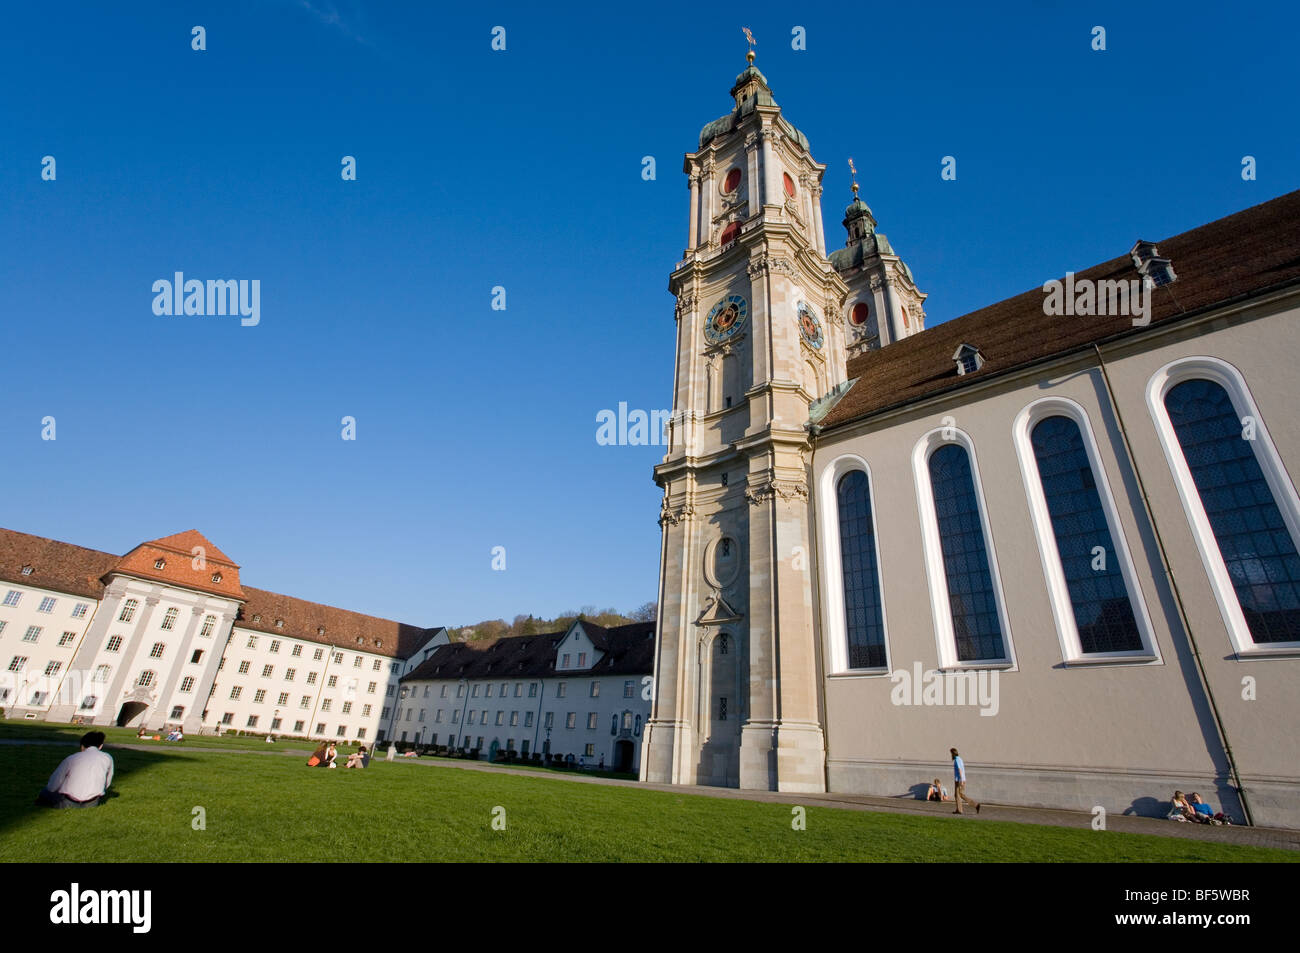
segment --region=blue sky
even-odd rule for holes
[[[417,624],[454,624],[596,604],[631,609],[657,594],[659,493],[650,476],[662,448],[597,446],[597,411],[668,406],[675,330],[667,277],[687,241],[687,188],[679,168],[703,124],[727,112],[748,25],[776,99],[827,167],[824,212],[829,247],[839,247],[853,155],[866,201],[925,292],[931,325],[1127,251],[1136,238],[1163,238],[1300,186],[1300,130],[1294,122],[1293,42],[1300,15],[1284,5],[1143,7],[1125,3],[1040,2],[1000,8],[747,4],[743,14],[693,3],[583,12],[512,3],[448,10],[437,4],[286,0],[105,4],[52,2],[10,7],[0,42],[0,302],[7,357],[0,417],[0,525],[120,553],[146,539],[197,527],[241,565],[245,583]],[[261,324],[245,329],[235,317],[154,316],[151,283],[179,271],[190,277],[260,279]],[[939,179],[942,156],[957,157],[957,181]],[[357,181],[340,179],[341,156],[357,157]],[[342,416],[357,418],[357,441],[340,440]],[[1241,180],[1242,156],[1256,156],[1258,180]],[[193,25],[207,28],[207,51],[190,49]],[[506,572],[491,570],[491,547],[506,547]],[[1094,25],[1106,27],[1107,50],[1089,48]],[[507,51],[490,50],[495,25],[506,27]],[[41,181],[44,155],[56,157],[57,180]],[[657,158],[657,180],[641,179],[644,155]],[[807,50],[791,50],[793,26],[806,28]],[[41,440],[43,417],[56,417],[57,440]],[[507,310],[490,309],[496,285],[507,289]]]

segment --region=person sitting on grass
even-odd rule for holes
[[[142,723],[138,730],[137,735],[137,739],[143,739],[147,737],[147,733],[144,725]]]
[[[59,809],[93,807],[103,803],[114,774],[114,762],[112,756],[102,751],[106,736],[100,730],[85,733],[80,741],[80,752],[67,757],[61,762],[37,797],[36,804]]]
[[[337,768],[336,760],[337,758],[337,749],[335,743],[329,743],[322,761],[322,766],[330,768]]]
[[[369,760],[367,749],[363,744],[357,752],[352,753],[344,767],[349,769],[358,768],[364,769],[367,765]]]
[[[949,797],[939,778],[935,778],[929,788],[926,800],[928,801],[941,802],[948,801]]]
[[[322,742],[316,748],[306,764],[309,766],[324,766],[324,762],[328,749],[327,743]]]

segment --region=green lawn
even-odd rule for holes
[[[789,806],[537,778],[506,771],[478,771],[375,761],[367,771],[309,769],[296,757],[261,757],[240,751],[116,750],[118,796],[97,809],[54,811],[32,807],[33,796],[70,747],[0,744],[0,861],[552,861],[1161,861],[1296,861],[1297,853],[1194,840],[1026,825],[992,821],[807,808],[807,830],[793,831]],[[192,830],[193,807],[206,809],[206,830]],[[506,830],[492,829],[495,807],[505,808]]]

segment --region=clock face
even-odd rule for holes
[[[803,338],[812,348],[820,349],[824,341],[824,336],[820,322],[811,306],[802,300],[798,305],[798,324]]]
[[[705,338],[711,343],[717,343],[726,340],[741,330],[747,317],[748,307],[746,300],[738,295],[728,295],[716,302],[705,321]]]

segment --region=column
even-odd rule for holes
[[[233,623],[236,619],[236,611],[230,611],[222,614],[220,627],[214,637],[212,651],[195,687],[194,696],[195,703],[187,713],[183,726],[185,731],[197,734],[202,724],[203,712],[210,704],[214,684],[220,665],[220,661],[224,656],[232,634]]]
[[[814,240],[818,252],[825,255],[825,238],[823,228],[821,203],[822,187],[815,184],[812,189],[812,225],[814,232]]]
[[[763,188],[763,205],[783,206],[784,202],[781,196],[781,185],[777,178],[778,169],[773,154],[772,143],[775,132],[772,128],[764,128],[760,133]]]
[[[105,692],[103,706],[95,720],[96,725],[112,725],[117,717],[124,685],[129,673],[133,668],[138,650],[154,610],[160,600],[159,596],[151,594],[145,597],[143,608],[135,621],[134,629],[128,641],[124,645],[109,688]]]
[[[700,206],[700,219],[697,234],[698,243],[707,247],[712,239],[712,222],[715,211],[714,205],[716,192],[714,185],[714,168],[711,161],[706,165],[702,180],[702,192]]]
[[[764,184],[759,179],[761,171],[758,159],[757,134],[752,132],[745,139],[744,145],[747,155],[748,215],[751,219],[759,213],[763,199]]]
[[[189,656],[191,643],[205,610],[203,606],[193,606],[192,615],[180,642],[179,653],[175,656],[159,694],[159,703],[151,714],[150,720],[155,730],[163,728],[170,711],[171,700]],[[186,700],[185,722],[189,722],[193,706],[192,701]]]
[[[698,173],[692,172],[689,177],[690,201],[689,242],[687,251],[692,251],[697,247],[699,230],[700,177]]]

